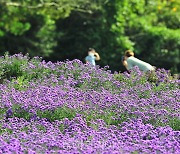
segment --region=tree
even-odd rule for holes
[[[116,22],[112,26],[112,30],[118,34],[117,41],[118,39],[119,44],[127,49],[131,49],[135,51],[136,55],[142,59],[149,62],[158,67],[162,67],[167,69],[171,69],[175,72],[177,72],[179,67],[180,62],[178,58],[179,56],[179,52],[180,42],[179,44],[180,36],[180,31],[178,30],[180,23],[179,16],[178,14],[180,13],[179,2],[174,0],[169,1],[167,0],[148,0],[150,1],[142,0],[116,0]]]
[[[84,12],[91,14],[93,10],[98,9],[98,5],[93,5],[99,1],[93,0],[92,2],[89,0],[54,0],[56,1],[50,0],[39,0],[35,1],[29,0],[1,0],[0,3],[1,10],[0,15],[1,20],[0,27],[0,46],[1,44],[0,50],[3,52],[8,51],[13,54],[13,53],[20,52],[25,53],[29,52],[31,56],[39,55],[45,57],[49,56],[49,54],[53,52],[53,47],[55,47],[57,43],[55,39],[56,33],[56,26],[55,24],[57,20],[68,17],[71,11]]]

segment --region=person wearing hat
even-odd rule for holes
[[[93,65],[94,66],[97,64],[94,62],[100,60],[100,56],[99,55],[95,50],[96,49],[90,48],[89,48],[88,52],[88,56],[85,57],[86,64],[87,63],[89,63]]]
[[[122,60],[123,65],[125,66],[128,71],[130,70],[135,66],[137,66],[141,71],[146,72],[155,70],[155,67],[154,67],[148,63],[143,61],[139,59],[134,57],[134,52],[130,50],[127,50],[127,52],[126,50]]]

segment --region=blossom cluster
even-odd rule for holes
[[[92,121],[90,126],[88,126],[86,120],[80,116],[76,116],[72,121],[66,118],[61,121],[50,122],[45,119],[27,121],[21,118],[10,118],[8,122],[1,120],[3,133],[0,138],[1,142],[0,147],[0,153],[22,153],[26,152],[31,153],[94,153],[130,153],[134,152],[143,153],[174,153],[178,154],[180,152],[179,149],[180,144],[179,142],[180,132],[174,131],[169,127],[160,127],[156,128],[149,124],[143,124],[141,119],[132,120],[128,122],[125,122],[118,126],[108,126],[101,120]]]
[[[179,86],[180,80],[171,76],[169,72],[163,69],[159,69],[152,74],[145,74],[141,72],[136,68],[130,73],[112,73],[108,68],[92,67],[88,64],[84,64],[78,60],[52,63],[43,61],[37,57],[31,59],[18,53],[17,55],[2,57],[0,59],[2,73],[0,75],[0,153],[180,153],[180,91]]]

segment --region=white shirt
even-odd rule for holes
[[[128,65],[127,66],[128,71],[129,70],[133,68],[134,66],[138,66],[139,69],[144,72],[150,71],[154,70],[154,67],[150,65],[150,64],[138,59],[139,58],[136,58],[133,56],[129,57],[128,56],[127,60],[126,60]]]

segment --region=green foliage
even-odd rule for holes
[[[7,53],[4,57],[5,58],[0,58],[1,65],[0,68],[1,72],[0,76],[0,80],[1,82],[5,79],[11,80],[9,79],[15,78],[19,76],[22,76],[23,74],[23,70],[21,70],[21,66],[24,65],[28,64],[27,63],[27,61],[23,59],[21,60],[16,57],[9,57]]]
[[[163,126],[161,127],[170,126],[173,130],[178,131],[180,130],[180,120],[178,118],[174,118],[170,117],[172,118],[168,118],[166,123],[164,122],[160,119],[156,119],[152,118],[148,121],[144,121],[145,124],[149,123],[156,127]]]
[[[129,117],[130,119],[130,115],[128,115],[128,113],[122,111],[119,115],[115,114],[115,112],[114,112],[110,109],[106,109],[102,112],[104,113],[100,113],[96,111],[88,111],[80,113],[81,114],[86,118],[87,124],[97,119],[101,119],[108,125],[115,125],[117,126],[124,122],[128,120]]]
[[[46,118],[51,121],[57,120],[61,120],[65,118],[72,119],[75,117],[77,112],[75,110],[65,107],[60,107],[62,108],[58,108],[52,111],[47,110],[43,111],[39,111],[37,112],[37,116],[41,118]]]
[[[22,24],[24,23],[18,22],[14,22],[12,27],[10,27],[10,32],[15,35],[21,35],[26,31],[30,29],[30,24],[28,23]]]
[[[12,56],[9,56],[8,53],[4,55],[6,56],[1,57],[0,60],[0,71],[1,69],[0,78],[0,82],[2,83],[7,80],[11,81],[13,87],[19,90],[25,90],[27,85],[29,85],[29,82],[33,80],[37,80],[47,76],[47,77],[51,74],[56,73],[50,68],[46,67],[41,64],[40,66],[40,63],[41,59],[39,58],[35,58],[29,59],[31,58],[27,55],[23,57],[25,58],[20,57],[22,56],[21,54]]]
[[[0,119],[3,119],[6,112],[6,109],[2,108],[0,108]]]
[[[97,4],[101,2],[100,0],[96,1],[82,0],[60,0],[54,1],[50,0],[40,1],[42,0],[32,1],[23,1],[1,0],[0,5],[1,10],[0,15],[1,20],[0,27],[0,50],[4,52],[8,51],[12,54],[19,52],[25,53],[29,52],[30,56],[39,56],[48,57],[53,51],[53,49],[57,44],[55,37],[57,35],[55,21],[69,16],[72,10],[79,12],[86,12],[90,14],[93,10],[96,10],[100,8]]]
[[[13,106],[12,110],[13,112],[13,113],[12,117],[25,118],[23,119],[29,120],[30,120],[30,119],[32,115],[33,114],[31,114],[27,111],[23,109],[19,106],[15,106],[17,105]]]
[[[0,0],[0,7],[1,10],[0,15],[1,20],[0,27],[0,50],[2,55],[8,50],[10,54],[14,54],[18,52],[29,53],[31,57],[36,56],[40,56],[48,60],[54,61],[59,60],[63,61],[66,59],[80,59],[83,63],[89,47],[94,47],[101,56],[101,60],[96,63],[101,66],[109,65],[112,71],[124,71],[125,69],[121,62],[121,57],[126,49],[130,49],[135,51],[135,56],[154,65],[154,66],[169,69],[175,73],[179,72],[180,64],[179,58],[180,20],[180,2],[176,0],[106,0],[58,0],[54,1],[50,0],[25,1],[13,0]]]
[[[14,88],[18,90],[25,90],[28,88],[26,88],[29,84],[29,83],[28,79],[25,78],[25,76],[20,76],[18,77],[16,78],[18,79],[13,79],[12,82]]]
[[[178,17],[179,11],[179,3],[172,1],[159,1],[161,0],[156,1],[152,0],[148,1],[142,0],[141,1],[137,0],[129,1],[131,0],[122,0],[124,1],[117,0],[116,3],[117,12],[116,13],[116,22],[112,26],[113,31],[119,34],[119,37],[117,37],[119,44],[127,49],[131,49],[135,51],[135,55],[148,62],[158,67],[169,69],[171,68],[173,72],[178,72],[178,67],[180,63],[179,58],[178,60],[179,54],[179,36],[180,32],[178,29],[180,24],[179,21],[179,15]]]
[[[173,130],[180,131],[180,119],[176,118],[170,118],[169,121],[169,125],[172,129],[173,127]]]
[[[2,128],[1,124],[0,127],[0,135],[5,133],[5,132],[9,134],[12,134],[13,132],[13,130],[6,128]]]

